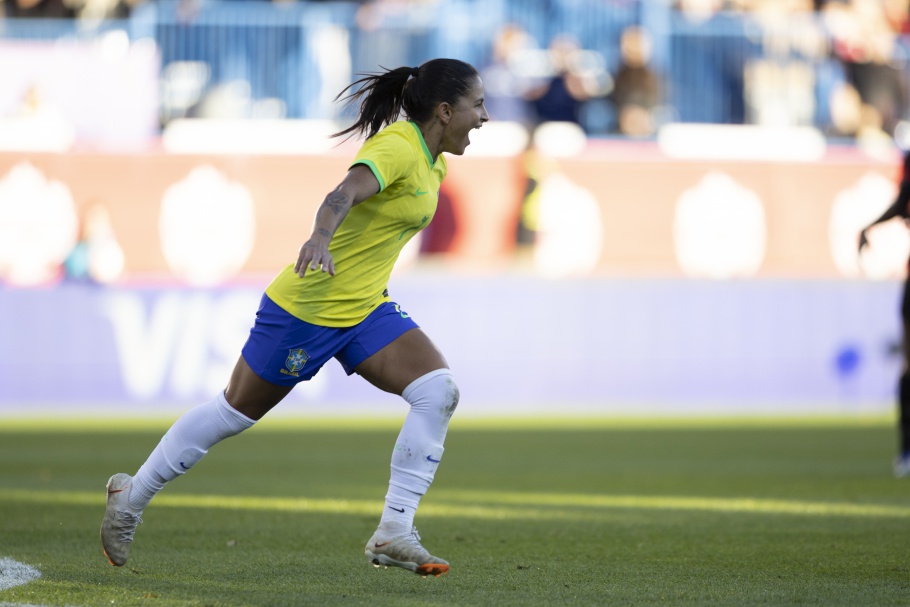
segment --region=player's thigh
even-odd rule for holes
[[[409,384],[426,374],[439,369],[448,368],[448,364],[440,351],[420,328],[413,328],[400,335],[393,341],[355,367],[355,371],[374,386],[387,392],[400,395]]]

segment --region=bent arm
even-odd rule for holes
[[[379,183],[369,168],[361,163],[351,167],[340,184],[328,194],[316,212],[313,230],[308,240],[301,247],[293,270],[302,278],[308,270],[317,270],[321,265],[322,271],[335,275],[334,263],[328,248],[335,233],[352,207],[362,202],[379,191]]]
[[[859,239],[859,250],[861,251],[868,243],[866,231],[876,225],[897,217],[908,219],[908,202],[910,202],[910,180],[904,179],[901,183],[899,192],[896,198],[890,207],[883,212],[880,216],[868,225],[861,231]]]

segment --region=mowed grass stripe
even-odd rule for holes
[[[896,410],[887,412],[828,414],[781,415],[741,414],[724,415],[694,414],[681,416],[665,415],[592,415],[580,413],[562,413],[558,416],[541,414],[524,416],[468,415],[453,418],[451,428],[456,430],[517,432],[539,430],[553,431],[600,430],[703,430],[791,428],[800,429],[842,428],[892,428],[897,421]],[[175,411],[167,415],[146,417],[138,416],[115,416],[97,417],[64,413],[49,415],[0,415],[0,433],[84,433],[89,432],[122,434],[131,432],[164,431],[185,411]],[[358,416],[307,415],[279,414],[265,418],[256,424],[256,432],[371,432],[399,429],[406,411],[402,409],[395,413],[376,414],[366,418]]]
[[[596,510],[617,509],[663,510],[842,517],[910,518],[910,507],[896,505],[747,498],[711,498],[691,496],[654,496],[559,494],[483,491],[466,491],[454,492],[440,491],[434,498],[421,506],[421,516],[454,516],[483,519],[521,518],[540,520],[577,519],[582,516],[596,516]],[[156,506],[179,508],[200,508],[372,515],[381,507],[381,503],[374,500],[346,500],[210,495],[159,495],[155,501]],[[0,489],[0,501],[78,505],[103,505],[103,499],[97,492],[51,491],[13,489]]]
[[[896,505],[766,499],[756,498],[709,498],[693,496],[657,496],[557,494],[502,492],[458,492],[445,495],[443,499],[454,501],[483,502],[490,501],[502,505],[566,506],[579,507],[676,510],[832,516],[910,517],[910,507]]]

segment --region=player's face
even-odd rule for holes
[[[484,90],[482,80],[477,76],[474,85],[451,107],[451,118],[444,133],[442,150],[456,155],[462,155],[470,142],[469,136],[472,129],[479,128],[489,119],[484,103]]]

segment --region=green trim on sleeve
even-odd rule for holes
[[[370,169],[374,176],[377,180],[379,184],[379,190],[380,192],[384,190],[386,185],[379,171],[373,162],[369,160],[365,159],[359,159],[350,166],[352,167],[358,164],[362,164],[366,166]]]

